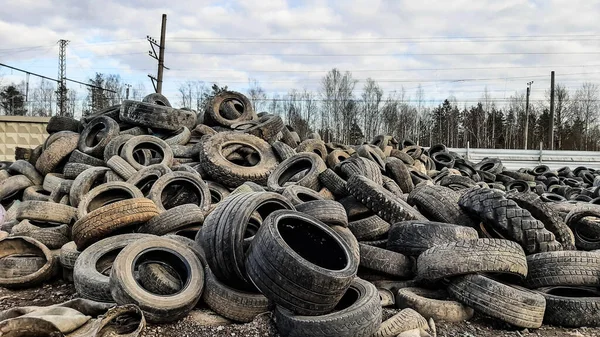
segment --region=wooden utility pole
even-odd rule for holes
[[[152,75],[147,75],[151,78],[154,89],[156,93],[162,93],[163,73],[164,69],[170,69],[164,66],[165,41],[166,31],[167,15],[163,13],[162,18],[160,44],[157,43],[155,39],[154,39],[147,35],[147,40],[148,40],[152,49],[149,53],[150,56],[154,58],[158,61],[158,65],[157,76],[155,77]],[[159,49],[158,55],[157,55],[155,47],[158,47]]]
[[[525,120],[524,141],[524,147],[525,151],[527,149],[528,141],[528,134],[529,114],[529,100],[530,94],[531,84],[533,84],[533,81],[527,83],[526,103],[525,116]]]
[[[550,107],[549,136],[548,145],[549,143],[550,150],[554,150],[554,107],[555,85],[555,72],[551,70],[551,79],[550,100]]]

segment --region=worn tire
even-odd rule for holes
[[[330,168],[329,168],[319,174],[319,180],[323,186],[333,193],[336,197],[340,198],[348,196],[348,192],[346,188],[346,182]]]
[[[508,238],[521,244],[526,253],[531,254],[539,252],[561,250],[562,246],[555,239],[554,235],[544,228],[544,224],[536,219],[526,210],[518,206],[514,201],[505,199],[503,192],[484,188],[473,188],[462,195],[459,201],[460,207],[469,214],[484,224],[493,228],[493,232],[498,236]]]
[[[186,247],[171,239],[156,237],[150,237],[130,243],[122,250],[114,261],[109,283],[111,288],[111,294],[117,305],[132,304],[139,306],[148,322],[157,323],[168,322],[180,319],[187,315],[200,299],[204,286],[204,272],[201,263],[192,251]],[[152,255],[153,251],[162,253],[155,256],[160,258],[170,258],[171,265],[186,276],[183,287],[179,292],[169,295],[158,295],[149,292],[139,285],[134,276],[135,265],[145,254]],[[165,257],[165,252],[169,253],[169,256]]]
[[[136,136],[128,140],[123,146],[119,155],[128,162],[131,166],[137,170],[141,170],[146,166],[145,163],[141,163],[136,160],[136,151],[140,149],[151,149],[161,154],[162,160],[158,163],[154,164],[163,164],[169,167],[172,165],[173,159],[173,153],[169,145],[159,138],[154,136],[143,135],[141,136]]]
[[[95,187],[85,194],[81,199],[77,208],[77,219],[80,219],[90,212],[114,202],[130,199],[143,197],[142,193],[136,186],[123,182],[118,181],[116,182],[109,182]]]
[[[430,220],[440,222],[470,227],[475,227],[476,223],[472,220],[466,212],[462,210],[458,204],[461,194],[446,187],[434,185],[430,186],[420,186],[412,191],[407,198],[408,204],[417,206],[420,212]]]
[[[183,171],[178,171],[162,175],[153,185],[148,194],[148,198],[154,202],[160,211],[165,211],[174,207],[186,204],[193,204],[199,207],[203,210],[207,210],[211,203],[211,198],[208,186],[197,174]],[[168,192],[177,193],[169,198]]]
[[[270,304],[267,298],[259,293],[252,293],[239,290],[228,286],[218,280],[210,270],[206,267],[205,282],[205,287],[201,298],[208,307],[220,315],[231,320],[244,323],[251,322],[257,315],[270,311]]]
[[[175,109],[170,107],[136,101],[124,100],[121,105],[119,117],[122,121],[135,125],[155,129],[161,129],[175,131],[184,126],[193,127],[196,123],[196,116],[195,112],[181,109]]]
[[[412,256],[418,256],[423,252],[435,246],[452,242],[467,240],[474,240],[478,239],[478,234],[476,230],[472,228],[445,223],[426,221],[408,221],[394,224],[389,231],[388,236],[387,249],[404,254]]]
[[[24,160],[17,160],[8,167],[8,172],[13,175],[17,175],[21,174],[25,176],[35,185],[43,185],[43,177],[36,169],[33,165],[28,162]]]
[[[482,275],[473,274],[458,277],[452,280],[448,288],[449,293],[459,301],[475,310],[513,325],[524,328],[538,328],[542,325],[546,304],[544,297],[540,294],[523,288],[518,288],[501,283]]]
[[[326,170],[326,166],[321,157],[314,153],[310,153],[299,153],[289,158],[278,165],[267,179],[267,185],[270,190],[280,193],[282,193],[286,186],[285,184],[298,185],[303,186],[318,191],[321,187],[319,179],[319,174]],[[301,179],[296,182],[291,182],[288,180],[302,171],[305,171],[305,175]]]
[[[0,241],[0,259],[12,255],[25,255],[42,256],[47,261],[43,266],[33,273],[20,276],[15,276],[7,274],[0,277],[0,287],[11,288],[18,288],[29,287],[37,285],[48,280],[52,277],[58,261],[49,249],[38,241],[32,238],[26,237],[7,237]]]
[[[334,226],[336,225],[344,227],[348,227],[348,220],[345,209],[339,202],[331,200],[316,200],[304,202],[296,205],[296,211],[302,212],[315,218],[330,226]]]
[[[356,275],[358,262],[354,257],[350,247],[342,237],[323,223],[294,211],[280,210],[272,213],[264,219],[263,223],[255,236],[246,259],[246,267],[248,276],[256,287],[271,301],[300,315],[319,315],[329,313],[340,300]],[[327,253],[323,255],[325,246]],[[290,235],[294,237],[293,244]]]
[[[363,176],[355,175],[347,181],[347,188],[352,195],[384,220],[391,223],[407,220],[427,220],[426,218],[401,199],[397,198],[393,194],[371,180]]]
[[[435,246],[420,254],[417,261],[417,280],[438,280],[444,278],[466,274],[491,272],[492,273],[514,275],[519,279],[526,278],[528,269],[527,260],[522,248],[516,243],[511,241],[498,239],[479,239],[452,242]]]
[[[111,118],[104,116],[96,117],[88,124],[84,128],[78,141],[78,149],[82,152],[91,156],[98,157],[102,157],[106,145],[115,137],[119,135],[120,128],[117,122]]]
[[[134,198],[120,201],[99,208],[87,214],[78,220],[73,226],[72,233],[72,237],[78,248],[81,251],[90,245],[110,235],[110,234],[128,227],[132,227],[146,222],[159,214],[157,207],[151,200],[144,198]]]
[[[583,327],[595,327],[600,326],[600,293],[597,288],[589,287],[546,287],[535,290],[543,295],[546,301],[546,308],[544,316],[544,323],[557,326],[574,328]]]
[[[401,190],[405,193],[411,193],[414,188],[413,182],[411,178],[410,172],[405,164],[399,159],[394,158],[390,158],[386,160],[385,170],[387,174],[397,183]]]
[[[286,198],[294,205],[298,205],[305,202],[319,200],[323,200],[322,196],[316,191],[309,188],[297,185],[292,185],[287,187],[283,190],[281,194]]]
[[[79,134],[73,133],[72,134],[64,135],[53,142],[42,152],[35,165],[36,169],[44,176],[51,172],[54,172],[60,165],[77,147],[79,138]]]
[[[136,232],[158,235],[164,235],[168,233],[176,231],[183,228],[202,225],[204,221],[204,211],[197,206],[198,205],[187,204],[174,207],[159,214],[140,226]]]
[[[526,281],[526,285],[531,288],[536,288],[550,286],[597,286],[600,282],[600,254],[595,252],[573,251],[558,251],[554,252],[548,252],[531,255],[526,258],[529,266],[529,271]]]
[[[449,299],[449,296],[445,290],[433,290],[422,288],[407,287],[398,290],[396,296],[396,306],[401,309],[410,308],[416,311],[426,319],[432,318],[435,321],[458,322],[469,320],[474,315],[474,310],[456,301]]]
[[[371,337],[377,330],[381,323],[382,311],[378,292],[374,285],[366,281],[356,278],[348,289],[338,305],[339,309],[327,314],[319,316],[301,316],[277,305],[274,313],[278,330],[282,337],[300,337],[304,336],[325,337],[331,336],[342,337]]]
[[[360,267],[368,270],[398,278],[410,278],[412,275],[413,261],[409,258],[400,253],[395,252],[380,248],[359,243],[360,255]]]
[[[279,209],[294,209],[293,205],[282,196],[271,192],[250,192],[232,195],[217,205],[215,209],[205,218],[200,237],[197,237],[197,241],[203,248],[206,254],[207,261],[212,271],[219,280],[233,287],[244,290],[251,289],[251,284],[246,274],[244,238],[247,233],[253,214],[256,210],[262,219],[266,218],[273,211]]]

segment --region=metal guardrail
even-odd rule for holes
[[[521,168],[532,168],[538,165],[548,165],[552,170],[567,166],[573,168],[580,166],[591,167],[591,168],[600,169],[600,152],[582,151],[536,150],[498,149],[468,148],[451,148],[450,150],[462,155],[467,159],[475,163],[480,161],[487,157],[495,157],[499,158],[507,169],[514,170]]]

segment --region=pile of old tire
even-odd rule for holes
[[[227,91],[215,95],[202,112],[173,108],[164,96],[152,93],[141,102],[127,101],[78,120],[54,116],[48,125],[49,137],[40,148],[20,150],[16,161],[0,163],[0,197],[2,224],[0,235],[0,287],[27,287],[61,277],[74,284],[79,296],[99,301],[138,305],[152,324],[180,319],[198,305],[205,305],[218,314],[236,322],[250,322],[261,313],[271,311],[281,336],[395,336],[408,331],[435,334],[435,321],[467,321],[477,312],[519,327],[536,328],[544,323],[569,326],[600,326],[600,312],[595,289],[600,271],[594,250],[600,248],[600,207],[595,200],[600,173],[588,168],[552,170],[544,166],[514,172],[504,168],[500,160],[489,158],[475,164],[440,145],[427,148],[388,136],[376,136],[370,143],[351,145],[322,141],[316,132],[302,138],[278,116],[254,112],[249,100],[239,93]],[[382,323],[383,306],[402,310]]]

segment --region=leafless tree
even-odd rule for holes
[[[362,107],[363,129],[366,139],[369,140],[379,133],[379,128],[381,120],[380,117],[380,106],[383,94],[383,91],[379,85],[372,79],[368,78],[363,88],[362,99]]]
[[[264,89],[260,84],[257,79],[251,78],[247,81],[249,81],[249,85],[248,94],[253,106],[254,111],[258,111],[261,110],[265,103],[266,99],[266,93]]]
[[[320,127],[321,136],[326,142],[334,140],[339,140],[344,141],[349,133],[351,125],[355,118],[353,114],[354,110],[352,109],[355,105],[351,102],[353,99],[353,92],[357,81],[352,78],[352,74],[348,71],[342,74],[336,67],[326,74],[322,81],[322,86],[320,94],[323,101],[321,109],[321,120]]]

